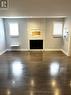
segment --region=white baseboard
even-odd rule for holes
[[[30,51],[27,49],[7,49],[7,51]]]
[[[7,49],[7,51],[61,51],[61,49]]]
[[[5,54],[3,53],[7,52],[7,49],[5,50],[4,51],[0,53],[0,55]]]
[[[71,56],[69,54],[62,49],[60,50],[67,56]]]
[[[42,49],[7,49],[7,51],[45,51]]]
[[[61,51],[61,49],[45,49],[45,51]]]
[[[7,51],[61,51],[67,56],[69,56],[68,52],[67,54],[63,49],[44,49],[46,50],[42,49],[9,49],[5,50],[2,54],[6,52]]]
[[[7,49],[7,51],[61,51],[61,49]]]
[[[45,49],[45,51],[61,51],[67,56],[71,56],[67,53],[62,49]]]

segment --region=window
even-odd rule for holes
[[[9,26],[9,35],[12,36],[19,36],[18,25],[18,23],[10,23]]]
[[[53,35],[56,36],[62,36],[62,32],[63,24],[61,22],[57,22],[55,23],[54,24],[53,31]]]

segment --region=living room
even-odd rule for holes
[[[69,0],[28,0],[18,0],[20,1],[14,0],[0,0],[0,95],[71,95],[71,1]]]

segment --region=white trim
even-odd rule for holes
[[[45,51],[61,51],[61,49],[45,49]]]
[[[67,56],[71,56],[69,54],[62,49],[60,50]]]
[[[40,49],[7,49],[7,51],[44,51],[46,50]]]
[[[7,51],[30,51],[27,49],[7,49]]]
[[[7,49],[7,51],[63,51],[60,49]]]
[[[69,56],[68,52],[67,54],[63,49],[44,49],[46,50],[42,49],[8,49],[5,51],[61,51],[67,56]]]
[[[66,18],[68,16],[0,16],[0,18]]]
[[[45,51],[61,51],[67,56],[71,56],[69,54],[62,49],[45,49]]]
[[[61,49],[7,49],[7,51],[61,51]]]
[[[4,51],[0,53],[0,55],[5,54],[3,53],[7,52],[7,49],[5,50]]]

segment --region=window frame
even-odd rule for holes
[[[53,23],[53,37],[57,38],[61,38],[63,35],[63,22],[57,21]],[[62,24],[62,34],[54,34],[54,24],[59,24],[57,23]]]
[[[19,37],[19,26],[18,22],[9,22],[9,36],[12,37]],[[17,24],[18,25],[17,29],[18,27],[18,35],[11,35],[10,30],[10,24]]]

